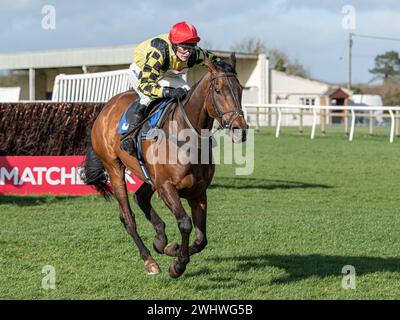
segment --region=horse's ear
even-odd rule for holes
[[[205,57],[204,63],[210,71],[212,73],[217,73],[218,71],[216,67],[212,61],[206,58]]]
[[[231,52],[230,59],[230,63],[235,71],[236,71],[236,56],[234,51],[232,54]]]

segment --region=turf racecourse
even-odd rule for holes
[[[298,134],[292,129],[283,128],[280,139],[274,139],[272,129],[256,134],[255,153],[255,171],[251,176],[235,177],[233,165],[220,165],[209,193],[208,235],[209,243],[203,253],[193,256],[185,274],[180,279],[170,279],[167,270],[172,258],[153,253],[163,271],[160,275],[152,277],[143,275],[143,264],[133,243],[119,221],[116,201],[107,203],[97,196],[79,197],[34,197],[0,196],[0,298],[5,299],[396,299],[400,298],[400,254],[399,177],[400,141],[389,145],[386,128],[383,135],[370,137],[358,128],[353,142],[348,142],[343,134],[334,130],[325,137],[318,136],[314,141]],[[179,239],[176,221],[156,197],[152,202],[167,224],[167,231],[170,241]],[[154,234],[153,229],[134,205],[139,232],[150,249]],[[56,271],[56,290],[45,290],[41,288],[43,265],[53,265]],[[341,269],[345,265],[354,265],[356,272],[356,289],[343,290]]]

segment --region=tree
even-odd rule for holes
[[[310,77],[309,71],[297,60],[292,61],[285,52],[279,49],[275,48],[268,49],[265,43],[261,40],[255,37],[247,37],[231,46],[231,50],[236,51],[247,53],[255,54],[259,54],[263,53],[269,55],[270,64],[274,70],[285,72],[289,74],[306,78]]]
[[[354,85],[351,86],[351,92],[352,90],[353,94],[363,94],[363,92],[360,86]],[[345,86],[345,85],[346,84],[342,85]]]
[[[375,67],[369,70],[371,73],[376,75],[375,79],[376,78],[383,78],[385,82],[387,79],[395,76],[400,75],[400,62],[399,53],[395,51],[389,51],[384,54],[378,55],[375,58]]]
[[[268,51],[268,54],[270,59],[270,63],[273,67],[273,69],[278,71],[285,72],[286,72],[287,68],[287,66],[289,63],[289,59],[287,55],[282,51],[278,49],[274,48]]]
[[[390,78],[382,84],[376,84],[372,85],[368,84],[359,84],[358,86],[361,90],[363,94],[372,94],[381,95],[384,105],[389,106],[400,106],[400,80],[395,78]]]
[[[267,48],[264,42],[261,40],[255,37],[248,37],[238,42],[236,42],[231,46],[231,50],[234,51],[246,53],[257,54],[262,54],[262,53],[266,54],[267,52]]]
[[[310,72],[301,64],[297,61],[299,60],[295,60],[294,62],[288,64],[286,68],[286,73],[288,74],[297,76],[305,78],[311,78]]]

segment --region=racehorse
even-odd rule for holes
[[[153,243],[154,249],[159,253],[178,258],[170,264],[169,273],[171,277],[176,278],[183,274],[189,261],[190,256],[203,250],[207,244],[206,228],[207,202],[206,191],[212,180],[216,166],[212,163],[167,163],[151,163],[151,153],[145,152],[157,142],[146,140],[142,142],[143,155],[153,184],[144,182],[135,194],[134,199],[154,228],[156,233]],[[83,173],[85,183],[93,186],[106,197],[114,195],[119,204],[120,220],[136,244],[145,265],[145,273],[150,275],[159,273],[161,270],[138,234],[134,215],[130,207],[125,180],[125,169],[130,169],[140,180],[146,180],[137,158],[120,149],[121,136],[117,131],[118,124],[126,108],[139,97],[133,90],[119,94],[112,98],[104,107],[94,122],[89,139]],[[202,129],[212,130],[214,120],[231,135],[233,142],[238,143],[245,141],[248,127],[243,115],[241,100],[243,88],[240,84],[235,70],[236,58],[232,53],[229,63],[222,61],[213,62],[208,60],[204,61],[208,71],[196,85],[192,87],[183,102],[175,102],[168,107],[171,111],[161,128],[166,134],[170,133],[169,122],[175,121],[179,130],[186,129],[195,132],[197,139],[202,140]],[[155,191],[175,216],[181,236],[181,244],[168,242],[165,232],[165,224],[152,206],[150,201]],[[187,199],[191,209],[191,219],[182,205],[181,198]],[[189,239],[192,229],[192,218],[195,231],[195,239],[193,244],[189,246]],[[166,144],[172,143],[168,138]]]

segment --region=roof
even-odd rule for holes
[[[339,87],[330,87],[325,93],[324,91],[324,95],[329,96],[334,96],[339,94],[340,96],[340,93],[347,98],[351,96],[353,92],[345,88]]]
[[[277,74],[280,75],[288,77],[293,79],[302,81],[306,81],[317,84],[324,85],[329,85],[329,83],[325,82],[315,79],[311,78],[307,78],[295,75],[289,74],[285,72],[280,71],[273,69],[272,68],[272,72]]]
[[[88,66],[111,65],[120,65],[131,64],[133,60],[133,51],[137,45],[122,45],[122,46],[87,48],[66,49],[46,51],[20,52],[8,54],[0,54],[0,69],[9,69],[14,70],[34,68],[34,69],[45,68],[56,68],[67,67]],[[257,59],[257,55],[241,53],[236,54],[237,59]],[[232,52],[228,51],[211,50],[216,54],[223,58],[229,57]]]
[[[312,80],[305,78],[288,74],[280,71],[272,70],[271,90],[274,94],[295,95],[293,94],[302,95],[322,95],[329,88],[329,84],[320,81]]]

